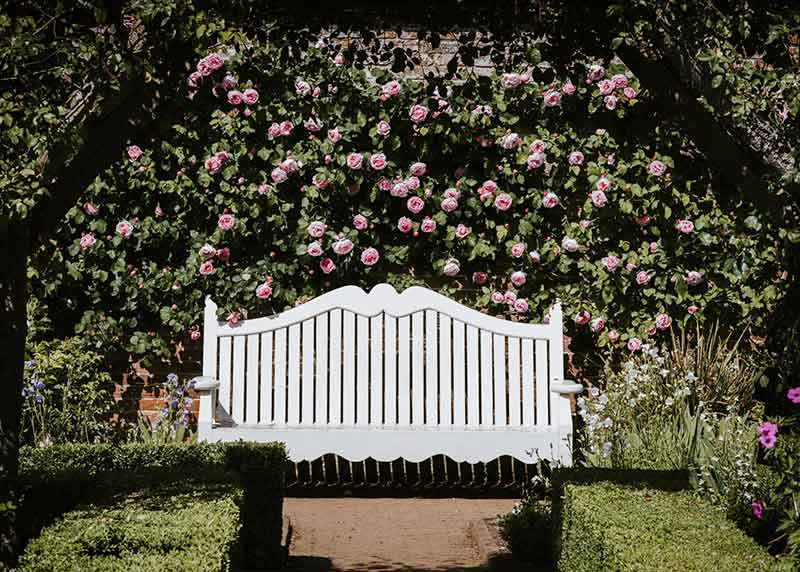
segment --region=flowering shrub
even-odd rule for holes
[[[140,412],[137,429],[132,436],[132,442],[164,444],[174,442],[182,442],[193,437],[193,433],[189,428],[191,399],[186,396],[186,390],[191,389],[193,382],[181,381],[176,373],[169,373],[161,387],[164,391],[162,407],[157,417],[152,421],[145,415]]]
[[[283,58],[278,47],[255,42],[218,50],[193,62],[185,93],[170,94],[184,101],[169,133],[160,140],[134,141],[119,165],[93,184],[60,231],[57,254],[35,286],[42,298],[67,302],[63,319],[96,341],[142,354],[156,350],[166,353],[170,343],[199,338],[203,296],[210,293],[220,304],[222,318],[266,314],[343,284],[371,285],[385,280],[399,287],[427,282],[481,310],[515,319],[539,321],[558,295],[574,320],[566,326],[576,345],[639,350],[644,339],[661,337],[670,323],[715,316],[730,324],[748,315],[758,327],[783,289],[775,226],[746,203],[721,203],[701,158],[681,134],[668,129],[635,129],[652,121],[637,79],[620,64],[590,59],[574,62],[568,75],[556,78],[544,60],[489,78],[470,77],[432,94],[423,83],[403,82],[383,71],[374,71],[374,80],[325,49],[311,49],[301,58]]]

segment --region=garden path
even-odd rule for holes
[[[470,522],[508,512],[516,502],[512,499],[431,499],[409,498],[286,498],[284,512],[292,523],[293,533],[290,549],[289,570],[307,572],[350,571],[367,572],[469,572],[479,570],[481,562],[477,549],[468,531]]]

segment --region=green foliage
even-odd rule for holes
[[[191,386],[192,381],[182,380],[176,374],[170,373],[162,385],[164,404],[156,419],[152,419],[140,412],[137,425],[127,436],[130,442],[139,442],[147,444],[157,444],[180,443],[194,440],[194,432],[190,429],[189,422],[191,399],[186,396],[186,390]]]
[[[561,517],[562,524],[558,570],[564,572],[635,571],[678,570],[690,572],[749,572],[779,570],[778,566],[768,554],[740,531],[715,508],[688,492],[629,487],[608,483],[596,483],[591,485],[569,484],[565,486]]]
[[[117,572],[150,571],[223,572],[230,569],[231,562],[236,560],[236,544],[240,526],[237,499],[242,494],[234,486],[215,484],[196,486],[187,491],[185,486],[173,484],[150,490],[116,496],[101,504],[83,505],[69,512],[45,530],[29,544],[21,560],[20,572],[51,572],[55,570],[66,572]]]
[[[515,557],[523,561],[534,561],[543,566],[551,565],[554,551],[555,532],[551,512],[551,506],[547,501],[537,499],[533,497],[526,497],[511,512],[499,518],[499,527],[501,536],[506,542]]]
[[[114,407],[113,384],[104,356],[92,350],[84,339],[75,337],[62,340],[43,341],[30,344],[28,349],[30,360],[26,363],[23,396],[22,425],[23,429],[22,438],[23,442],[41,446],[57,443],[76,442],[92,442],[108,438],[112,429],[108,421]]]

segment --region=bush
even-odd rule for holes
[[[73,444],[39,449],[28,447],[22,449],[20,457],[20,475],[25,487],[17,529],[23,538],[32,538],[45,523],[81,502],[97,501],[125,491],[132,491],[167,483],[180,483],[191,488],[195,483],[236,482],[243,488],[243,503],[241,508],[242,546],[248,566],[264,568],[277,567],[282,561],[285,552],[281,546],[282,512],[287,457],[282,444],[234,443],[169,444],[164,445],[128,444],[119,446]]]
[[[189,489],[174,484],[149,491],[118,496],[106,505],[86,505],[70,512],[45,530],[40,537],[31,542],[21,559],[21,572],[127,572],[131,571],[208,572],[228,571],[235,556],[235,545],[239,530],[239,513],[235,500],[242,493],[233,486],[214,484]]]
[[[551,506],[548,501],[526,496],[510,513],[499,517],[499,528],[501,536],[505,540],[513,554],[520,560],[528,562],[535,561],[541,565],[549,567],[554,553],[554,540],[555,534],[551,512]]]
[[[576,572],[681,570],[687,572],[749,572],[778,570],[777,563],[751,539],[747,537],[717,509],[688,491],[665,491],[650,487],[625,486],[607,482],[589,484],[566,483],[561,514],[561,550],[558,568],[560,572]]]

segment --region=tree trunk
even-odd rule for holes
[[[18,456],[21,410],[21,395],[27,325],[27,260],[29,249],[28,225],[0,217],[0,316],[0,563],[12,561],[15,556],[16,539],[13,526],[14,495],[18,472]]]

